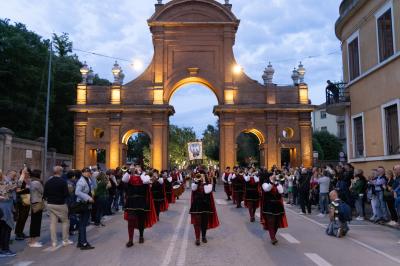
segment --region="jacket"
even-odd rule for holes
[[[77,200],[77,202],[86,202],[92,199],[91,194],[91,188],[85,178],[86,177],[81,176],[76,185],[75,193]]]

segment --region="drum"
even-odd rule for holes
[[[178,184],[180,183],[176,182],[173,185],[173,190],[176,197],[179,197],[183,194],[185,189],[184,188],[183,184]]]

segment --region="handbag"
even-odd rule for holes
[[[43,210],[45,206],[43,201],[35,203],[33,203],[31,207],[33,213],[36,213]]]
[[[79,214],[89,210],[89,207],[87,203],[83,202],[73,202],[70,206],[69,211],[71,212],[69,213],[74,213]]]
[[[22,205],[23,204],[25,206],[29,206],[31,205],[30,198],[30,194],[21,194]]]

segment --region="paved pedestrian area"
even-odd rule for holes
[[[225,199],[222,187],[218,187],[219,192],[215,195],[221,227],[208,231],[208,238],[209,242],[198,247],[194,246],[194,234],[188,213],[190,192],[186,191],[178,202],[171,206],[169,211],[161,215],[161,221],[152,228],[145,231],[145,244],[138,244],[138,236],[136,231],[134,246],[129,249],[124,246],[127,240],[127,227],[121,213],[105,218],[106,227],[88,226],[88,241],[97,248],[89,251],[82,251],[73,246],[51,249],[47,218],[44,221],[41,241],[46,245],[39,249],[30,248],[23,242],[13,242],[12,249],[18,253],[13,259],[0,259],[0,265],[17,265],[21,266],[36,265],[142,265],[150,266],[187,265],[227,265],[231,266],[254,265],[317,265],[321,266],[336,265],[400,265],[400,256],[399,249],[400,231],[387,227],[359,221],[351,223],[349,235],[345,238],[339,239],[326,236],[324,231],[329,219],[316,216],[317,212],[305,216],[299,215],[297,207],[286,206],[289,228],[279,231],[278,238],[279,242],[277,246],[271,246],[267,233],[263,231],[259,223],[250,223],[247,208],[238,209]],[[71,238],[76,242],[76,237]]]

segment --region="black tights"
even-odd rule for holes
[[[159,218],[161,206],[161,202],[157,201],[154,201],[156,213],[157,214],[157,218]]]
[[[199,239],[200,237],[200,232],[203,239],[207,238],[206,237],[207,230],[208,226],[208,222],[209,214],[205,213],[203,214],[199,214],[198,217],[200,223],[195,224],[194,226],[196,239]]]

